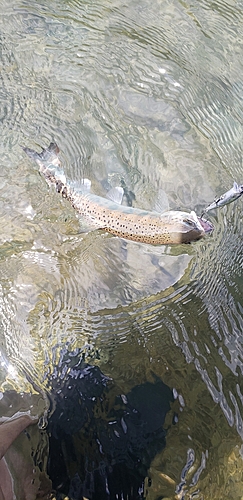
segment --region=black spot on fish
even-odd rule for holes
[[[68,187],[64,186],[62,191],[62,195],[65,199],[67,196],[67,188]]]
[[[59,194],[62,190],[63,184],[60,180],[57,180],[56,183],[56,189]]]

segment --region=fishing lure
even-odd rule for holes
[[[214,209],[219,208],[231,203],[239,198],[243,193],[243,185],[238,185],[235,181],[232,188],[220,196],[220,197],[215,199],[212,203],[205,208],[202,214],[202,216],[209,211],[213,210]]]

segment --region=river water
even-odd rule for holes
[[[34,164],[24,156],[21,145],[39,150],[55,140],[60,147],[63,166],[67,176],[76,181],[86,177],[91,178],[93,191],[103,197],[111,186],[123,185],[126,191],[123,203],[150,210],[167,205],[172,209],[194,210],[198,213],[217,196],[230,189],[234,180],[242,184],[243,102],[243,2],[235,1],[124,0],[47,0],[0,0],[0,63],[1,67],[0,112],[1,144],[0,200],[1,220],[0,249],[0,318],[1,390],[33,391],[26,373],[42,390],[46,388],[46,373],[53,373],[54,359],[66,348],[96,354],[88,357],[90,364],[96,366],[126,394],[134,387],[159,379],[173,391],[174,401],[170,407],[177,420],[167,425],[166,446],[151,459],[140,498],[151,500],[168,499],[242,499],[243,420],[243,364],[242,199],[214,213],[209,217],[215,227],[213,235],[194,244],[174,247],[153,247],[122,240],[95,232],[81,233],[81,224],[70,206],[45,184]]]

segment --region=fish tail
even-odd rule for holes
[[[37,153],[36,151],[29,148],[23,147],[24,152],[33,160],[38,164],[40,171],[46,180],[49,185],[55,185],[58,192],[63,194],[63,198],[67,196],[66,178],[60,166],[60,161],[58,157],[59,149],[56,143],[52,142],[47,149],[42,149],[41,153]]]
[[[54,153],[57,155],[59,154],[60,150],[58,146],[55,142],[51,142],[49,146],[45,150],[43,147],[43,152],[47,152],[46,151]]]
[[[54,159],[57,158],[60,151],[59,148],[55,142],[51,142],[47,149],[42,149],[41,153],[37,153],[36,151],[29,148],[23,147],[24,152],[32,159],[36,161],[40,161],[44,163],[49,162]]]
[[[57,179],[62,180],[63,183],[67,179],[64,179],[63,172],[60,168],[60,161],[58,155],[59,149],[56,143],[52,142],[48,148],[44,149],[39,153],[32,149],[23,146],[23,151],[33,160],[37,163],[39,167],[39,171],[43,174],[47,181],[49,185],[55,183]]]
[[[39,156],[40,156],[37,152],[29,148],[21,146],[24,152],[32,159],[36,161],[39,160]]]

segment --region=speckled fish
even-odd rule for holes
[[[193,211],[189,213],[181,211],[151,212],[131,207],[123,206],[117,203],[95,195],[90,193],[87,188],[88,180],[84,180],[78,187],[76,183],[68,182],[60,166],[60,161],[58,157],[59,149],[55,143],[51,143],[47,149],[43,149],[40,154],[28,148],[23,148],[26,154],[32,159],[36,161],[39,166],[40,171],[44,176],[49,185],[54,185],[56,189],[64,198],[68,199],[73,207],[87,222],[94,229],[100,229],[125,239],[157,245],[187,243],[198,240],[207,234],[212,231],[213,227],[211,223],[197,216]],[[116,191],[120,197],[121,203],[123,191],[122,188],[115,188],[111,191]]]
[[[231,203],[239,198],[243,193],[243,185],[238,185],[235,181],[232,188],[222,195],[214,200],[211,204],[207,206],[203,212],[203,214],[214,209],[225,206],[226,205]]]

